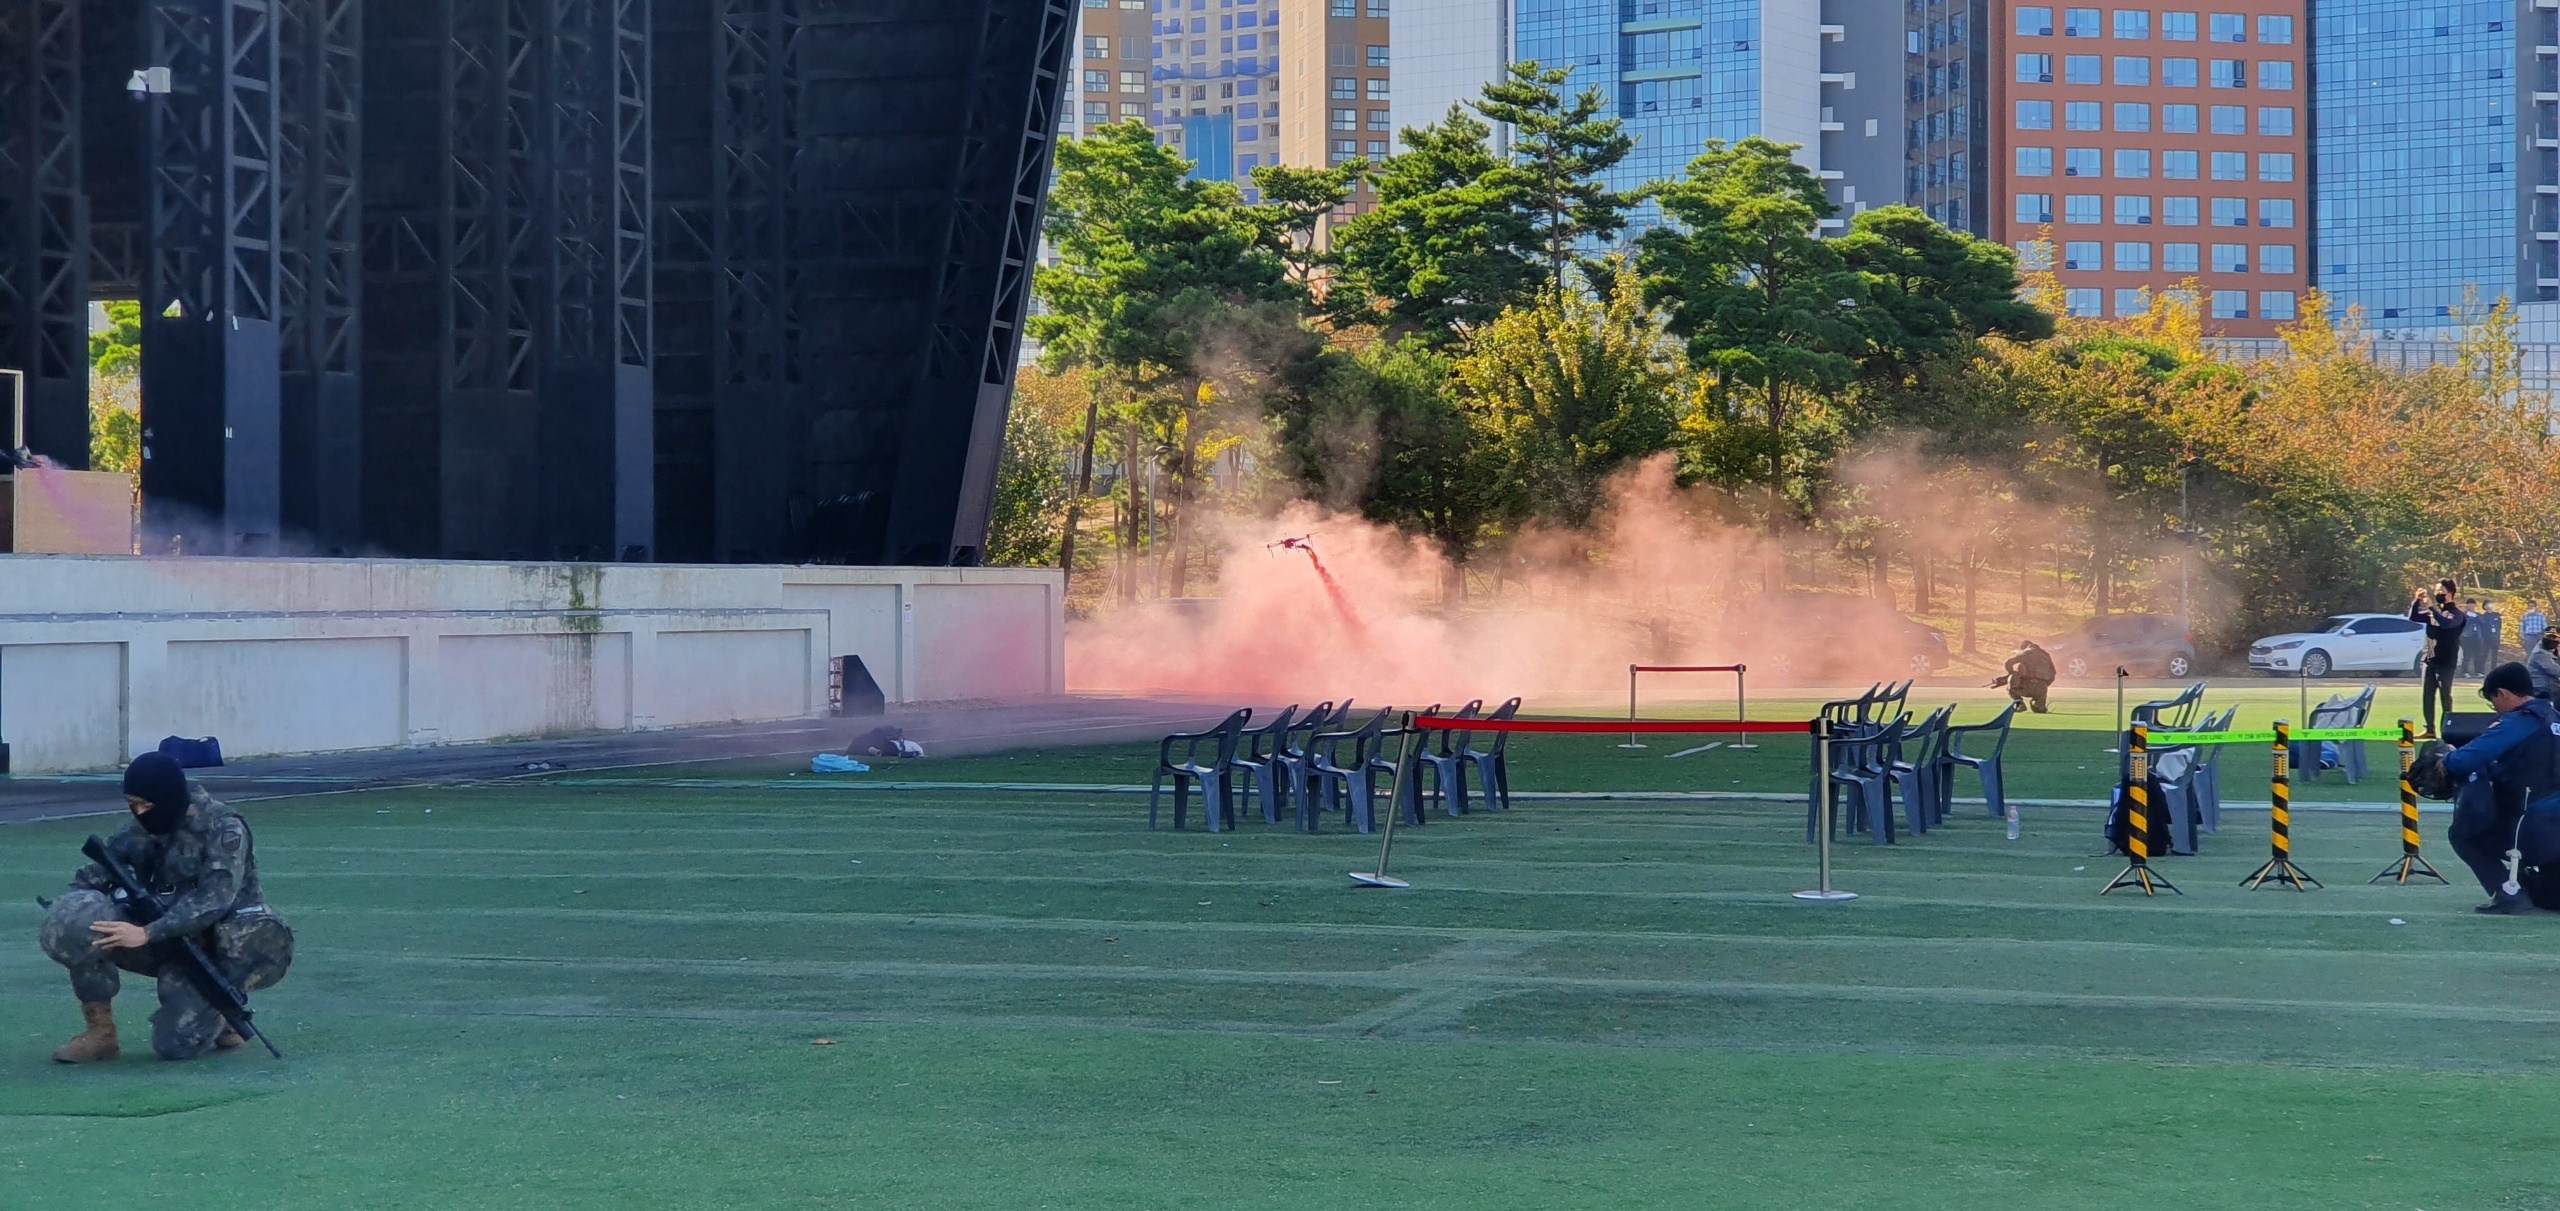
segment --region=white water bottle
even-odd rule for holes
[[[2013,801],[2006,805],[2007,838],[2012,841],[2018,840],[2020,836],[2020,817],[2019,808]]]

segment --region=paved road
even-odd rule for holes
[[[882,725],[895,726],[937,756],[958,756],[1049,745],[1124,742],[1215,723],[1230,707],[1212,702],[1070,696],[1029,702],[940,704],[901,709],[880,717],[811,719],[498,743],[247,760],[193,774],[221,799],[240,801],[404,786],[445,785],[537,776],[525,766],[544,763],[557,770],[591,770],[842,750],[852,740]],[[116,773],[0,777],[0,824],[123,811]]]

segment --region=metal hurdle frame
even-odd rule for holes
[[[1747,664],[1699,666],[1644,665],[1631,663],[1628,667],[1629,684],[1628,741],[1618,747],[1628,750],[1641,750],[1649,747],[1637,740],[1638,678],[1640,673],[1732,673],[1736,676],[1737,720],[1747,721]],[[1726,748],[1738,751],[1756,750],[1759,746],[1751,742],[1751,732],[1743,729],[1740,741],[1724,744]]]

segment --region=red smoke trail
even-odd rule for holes
[[[1365,640],[1365,632],[1334,577],[1324,564],[1313,547],[1309,538],[1283,539],[1278,545],[1300,550],[1307,554],[1315,571],[1320,578],[1332,604],[1355,640]]]

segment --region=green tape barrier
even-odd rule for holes
[[[2272,728],[2261,730],[2204,733],[2198,732],[2151,732],[2147,744],[2152,748],[2246,744],[2273,745],[2278,737]],[[2298,729],[2289,733],[2290,741],[2397,741],[2402,734],[2396,726],[2334,729]]]

